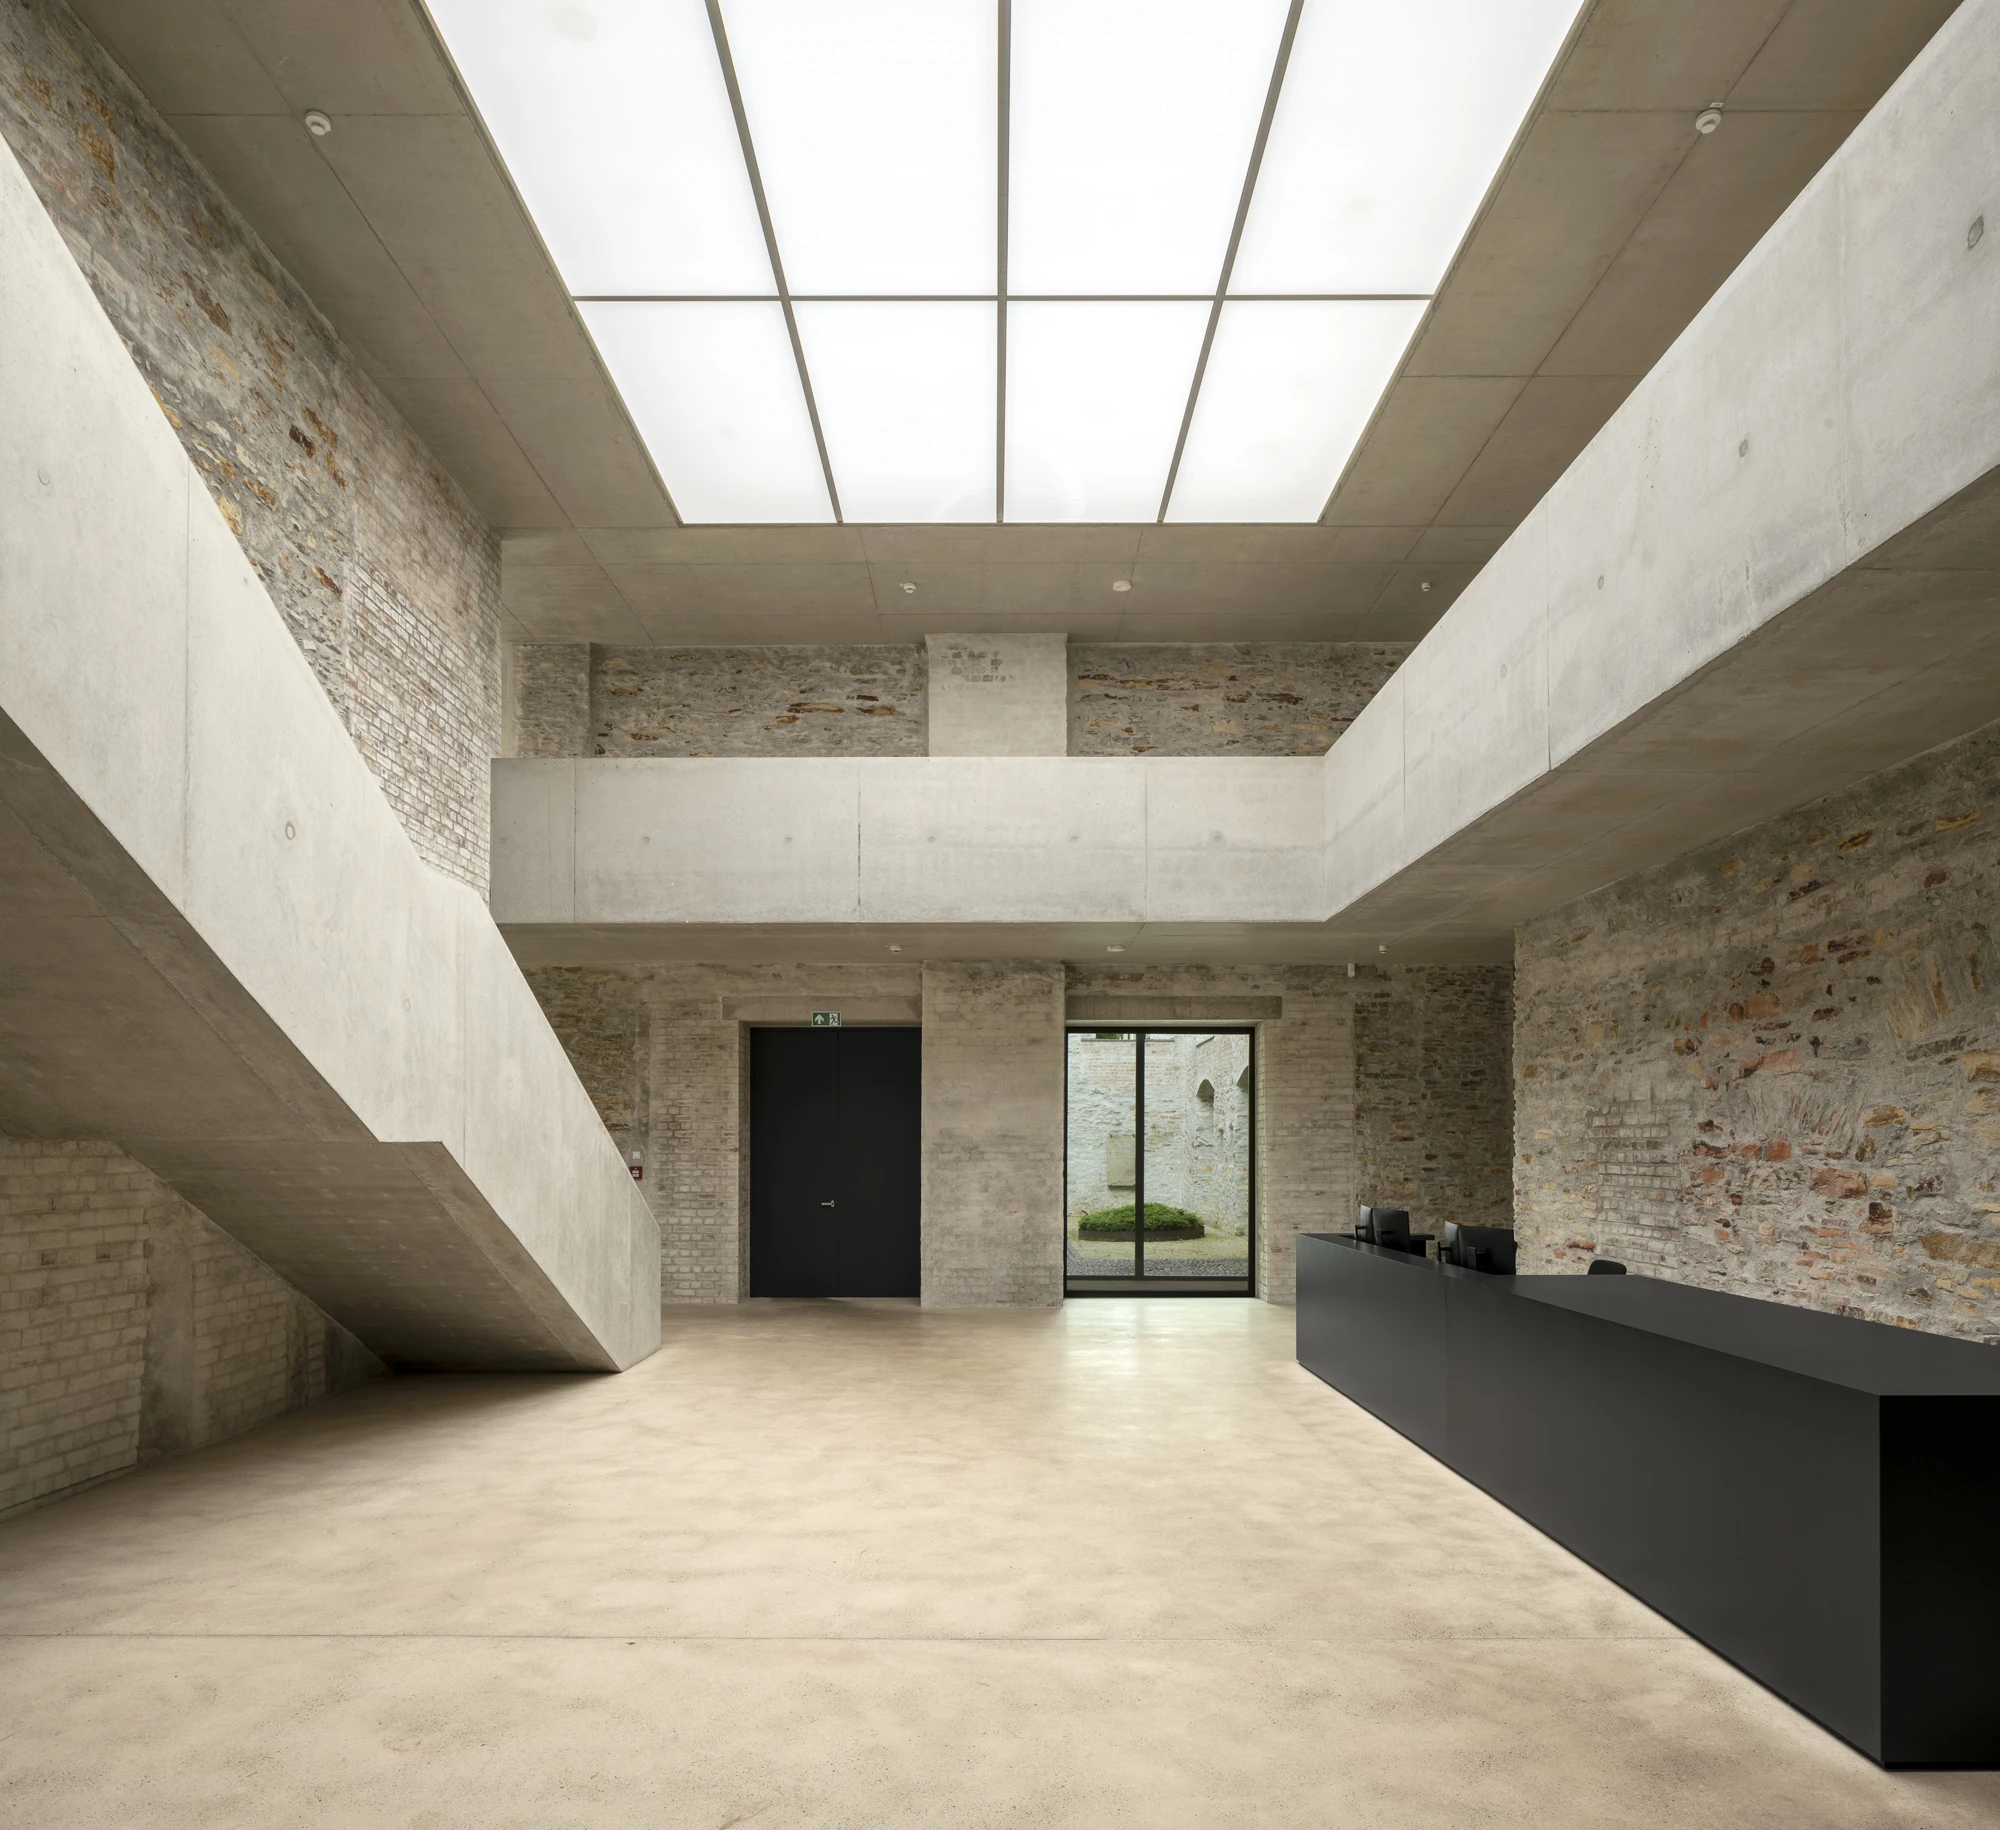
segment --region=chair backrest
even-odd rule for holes
[[[1374,1242],[1379,1246],[1407,1252],[1412,1249],[1411,1240],[1410,1217],[1406,1210],[1375,1208],[1371,1210]]]
[[[1499,1274],[1513,1275],[1516,1267],[1515,1234],[1509,1227],[1458,1225],[1448,1222],[1445,1226],[1447,1254],[1453,1262],[1463,1267]]]
[[[1623,1275],[1627,1273],[1627,1267],[1621,1262],[1598,1258],[1594,1258],[1587,1267],[1586,1275]]]

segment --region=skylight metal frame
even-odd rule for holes
[[[997,39],[995,284],[993,292],[793,292],[788,279],[730,41],[724,0],[702,0],[772,275],[772,292],[572,292],[575,304],[778,304],[782,313],[833,522],[847,521],[795,306],[814,303],[987,304],[994,306],[995,420],[993,523],[1007,523],[1009,309],[1014,303],[1207,304],[1209,311],[1154,522],[1167,522],[1225,308],[1228,304],[1273,301],[1430,303],[1436,292],[1231,292],[1230,286],[1308,0],[1289,0],[1215,287],[1212,292],[1015,292],[1010,289],[1009,256],[1013,89],[1014,0],[994,0]],[[1558,48],[1463,233],[1470,234],[1511,162],[1521,134],[1588,10],[1580,4],[1571,16]],[[1341,478],[1334,477],[1315,522],[1321,521]],[[1421,333],[1426,314],[1419,316],[1411,341]],[[1380,415],[1385,389],[1369,422]]]

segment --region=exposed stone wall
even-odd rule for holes
[[[1486,1225],[1512,1225],[1513,1047],[1512,969],[1505,967],[1360,966],[1354,979],[1357,1203],[1406,1208],[1417,1230],[1437,1233],[1445,1221]]]
[[[106,1143],[0,1140],[0,1517],[235,1433],[384,1370],[358,1341],[143,1168]]]
[[[573,758],[595,754],[591,708],[591,647],[586,644],[522,644],[511,647],[513,707],[513,755],[526,758]]]
[[[926,753],[924,650],[911,645],[749,648],[593,648],[589,705],[594,756],[920,756]]]
[[[285,621],[429,863],[484,890],[487,880],[488,762],[500,749],[498,543],[294,283],[86,30],[57,0],[0,0],[0,127]]]
[[[523,644],[514,650],[514,753],[523,756],[650,756],[923,755],[929,753],[927,652],[917,647],[642,648]],[[1074,755],[1284,755],[1324,753],[1409,653],[1409,643],[1069,646],[1068,753]],[[932,638],[982,656],[973,638]],[[1009,747],[996,740],[971,744],[983,752]]]
[[[1991,932],[2000,879],[2000,726],[1993,726],[1845,791],[1552,912],[1518,935],[1516,1196],[1525,1268],[1575,1271],[1595,1252],[1653,1274],[1946,1333],[2000,1339],[2000,969]]]
[[[1069,753],[1073,755],[1153,754],[1167,756],[1322,754],[1357,716],[1411,650],[1406,643],[1323,643],[1319,644],[1070,645]]]
[[[1064,967],[1054,962],[937,963],[923,968],[922,1300],[928,1307],[1052,1306],[1063,1300]]]

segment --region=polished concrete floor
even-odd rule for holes
[[[1307,1375],[1291,1361],[1290,1312],[1247,1301],[1101,1300],[1049,1312],[923,1312],[905,1304],[773,1304],[669,1313],[667,1349],[619,1379],[394,1380],[0,1527],[0,1821],[27,1826],[865,1827],[1417,1827],[1988,1826],[2000,1821],[2000,1774],[1882,1773]]]

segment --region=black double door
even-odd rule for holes
[[[920,1077],[921,1031],[913,1028],[761,1029],[751,1031],[751,1293],[771,1297],[912,1296],[919,1294]]]

